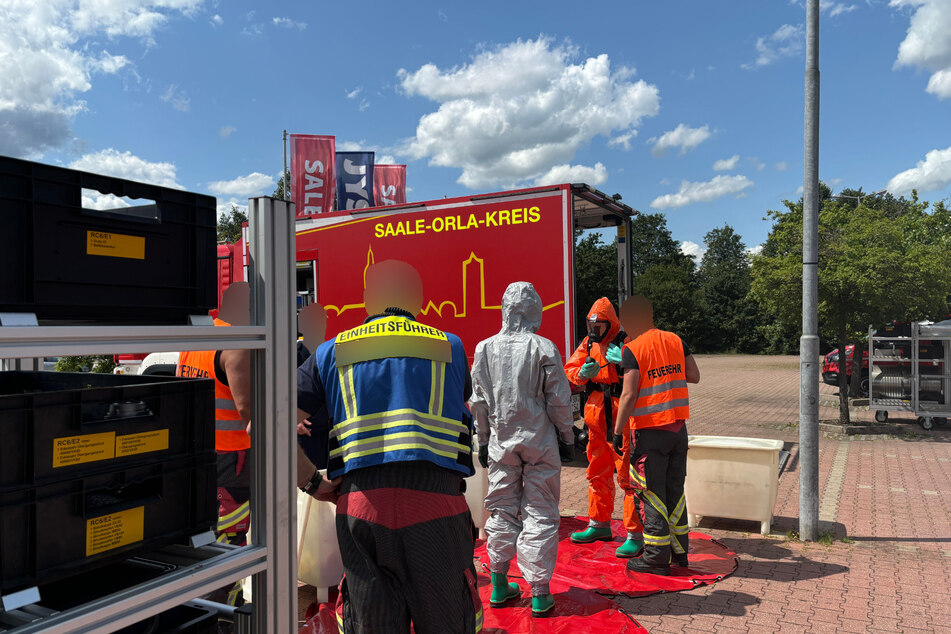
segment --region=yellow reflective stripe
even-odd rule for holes
[[[349,384],[347,380],[347,372],[352,366],[345,366],[343,367],[338,367],[338,378],[345,411],[345,415],[348,420],[356,414],[351,409],[350,399]]]
[[[678,535],[689,535],[689,526],[671,526],[669,529],[671,534]]]
[[[343,457],[344,461],[351,459],[388,451],[394,451],[410,449],[422,449],[441,456],[454,459],[458,457],[459,451],[451,452],[442,451],[423,443],[404,443],[395,445],[388,445],[384,447],[376,447],[363,451],[347,452],[345,456]],[[331,452],[331,456],[334,456],[334,452]]]
[[[435,416],[410,408],[398,409],[352,417],[348,416],[346,420],[334,426],[330,433],[336,437],[344,437],[351,432],[347,428],[366,422],[373,423],[381,419],[402,416],[410,416],[424,420],[431,424],[444,424],[460,432],[469,431],[461,421],[441,416]]]
[[[432,380],[435,397],[434,400],[434,406],[431,410],[431,413],[436,416],[440,416],[442,414],[445,391],[444,387],[445,383],[446,364],[439,362],[433,362],[433,373]]]
[[[484,610],[480,609],[476,615],[475,632],[477,634],[483,630],[484,622]]]
[[[227,601],[229,606],[235,606],[237,599],[238,595],[242,589],[240,582],[236,582],[232,588],[228,595]]]
[[[339,634],[345,634],[343,619],[341,614],[335,611],[335,615],[336,617]]]
[[[670,535],[656,536],[643,533],[644,543],[648,545],[660,546],[669,545],[671,541]]]
[[[661,514],[665,521],[669,523],[666,505],[662,502],[656,494],[649,490],[645,490],[643,494],[652,507],[659,513]]]
[[[679,554],[684,554],[685,551],[677,539],[671,539],[670,541],[671,547],[674,553]]]
[[[369,452],[397,449],[403,447],[391,445],[391,441],[402,440],[417,440],[422,445],[428,443],[445,446],[454,449],[453,453],[440,454],[455,457],[459,452],[467,450],[466,446],[457,442],[437,438],[415,431],[406,431],[397,433],[356,440],[350,442],[331,451],[329,456],[334,457],[345,453],[345,458],[356,457],[366,453],[359,453],[358,449],[371,445],[379,445],[374,450]],[[432,446],[430,450],[438,452],[438,448]]]
[[[230,523],[234,523],[234,520],[248,516],[250,513],[249,501],[240,505],[233,511],[225,515],[219,517],[219,526],[224,522],[230,522],[224,526],[230,525]]]
[[[217,538],[216,541],[218,543],[225,543],[227,542],[229,537],[227,533],[222,532]]]
[[[363,426],[351,429],[344,433],[335,436],[342,445],[346,443],[344,439],[356,433],[389,429],[407,426],[411,425],[417,427],[439,433],[452,433],[452,431],[447,431],[444,426],[436,425],[430,425],[407,418],[394,420],[374,425]],[[383,437],[379,436],[362,440],[376,440]],[[446,442],[439,439],[433,438],[437,441]],[[349,441],[355,443],[360,441]]]
[[[432,360],[431,365],[432,380],[431,381],[431,392],[429,404],[429,413],[433,415],[438,415],[442,412],[436,409],[436,403],[437,395],[436,397],[437,384],[436,380],[437,372],[437,362]]]
[[[354,370],[352,365],[347,366],[347,371],[346,373],[348,384],[351,401],[351,410],[352,416],[356,416],[358,413],[358,409],[354,378]]]
[[[669,523],[671,526],[676,525],[679,521],[685,509],[685,497],[682,495],[674,508],[673,512],[670,515],[669,519]]]
[[[643,488],[646,489],[646,477],[640,475],[636,470],[632,464],[629,469],[631,479],[633,480]]]

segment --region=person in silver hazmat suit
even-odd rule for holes
[[[488,470],[489,485],[484,507],[491,515],[485,527],[493,590],[489,604],[496,607],[521,596],[517,584],[508,582],[507,575],[511,561],[517,553],[520,570],[531,587],[533,616],[545,616],[555,605],[549,586],[557,557],[558,541],[561,458],[572,461],[574,452],[573,413],[569,383],[564,371],[562,358],[554,343],[537,334],[542,318],[542,302],[531,283],[515,282],[508,286],[502,300],[502,331],[476,345],[472,372],[473,393],[469,403],[478,434],[480,463]]]

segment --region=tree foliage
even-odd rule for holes
[[[578,338],[583,337],[586,331],[586,316],[593,303],[601,297],[608,297],[616,305],[618,294],[618,263],[616,242],[606,245],[598,233],[591,232],[586,235],[576,237],[575,258],[576,302],[576,331]]]
[[[236,242],[241,238],[243,223],[247,222],[247,215],[243,212],[233,203],[230,212],[220,217],[218,221],[217,230],[217,238],[219,243],[225,243],[232,244]]]
[[[75,356],[61,357],[56,361],[55,370],[59,372],[86,372],[103,373],[107,374],[111,373],[116,366],[115,360],[113,356],[99,355],[91,355],[87,356]]]
[[[741,238],[729,224],[709,231],[704,238],[706,249],[697,273],[698,303],[704,324],[694,345],[698,350],[759,352],[762,347],[761,338],[758,334],[758,313],[752,299],[748,297],[750,289],[750,257]]]

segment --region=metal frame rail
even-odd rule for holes
[[[0,327],[0,355],[1,359],[70,355],[221,349],[251,349],[253,404],[251,502],[252,506],[251,545],[243,548],[218,550],[212,545],[196,549],[212,556],[125,590],[40,619],[10,631],[19,634],[54,631],[60,634],[76,632],[113,632],[251,575],[254,602],[251,612],[251,631],[260,634],[297,631],[296,497],[296,432],[292,424],[296,414],[296,385],[291,382],[294,370],[293,342],[296,338],[294,272],[294,204],[263,197],[249,200],[250,250],[249,277],[252,301],[250,327],[210,328],[206,326],[74,326]]]

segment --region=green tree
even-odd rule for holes
[[[832,201],[826,187],[819,215],[819,303],[818,310],[820,338],[837,343],[840,352],[840,422],[849,422],[845,347],[849,341],[860,342],[870,324],[879,324],[892,319],[921,319],[947,311],[951,275],[951,220],[944,205],[936,206],[934,213],[926,213],[927,204],[899,199],[896,204],[905,210],[896,216],[865,205],[866,199],[859,205]],[[769,212],[774,224],[762,255],[754,260],[752,270],[752,295],[785,332],[798,331],[801,319],[802,269],[802,200],[796,203],[784,201],[787,212]],[[857,347],[854,359],[861,361],[863,351]]]
[[[726,224],[708,232],[704,238],[706,249],[697,273],[698,301],[705,325],[700,339],[695,344],[699,351],[734,351],[740,349],[740,336],[751,326],[750,319],[756,315],[747,308],[750,283],[750,259],[742,239],[730,225]],[[757,347],[754,340],[747,337],[743,339],[745,348]]]
[[[658,328],[676,333],[692,347],[698,337],[697,326],[700,322],[697,317],[697,291],[692,261],[681,260],[658,263],[651,266],[633,281],[633,294],[645,296],[653,305],[654,323]]]
[[[662,213],[654,214],[638,214],[631,219],[631,266],[632,276],[636,277],[641,275],[654,265],[663,263],[684,264],[689,263],[694,266],[694,259],[682,253],[678,242],[673,239],[671,233],[667,227],[666,218]]]
[[[60,357],[56,363],[55,370],[59,372],[78,372],[111,373],[116,366],[116,364],[113,356],[99,355],[90,355],[86,356],[78,356]]]
[[[616,305],[618,293],[618,262],[616,242],[609,244],[603,243],[600,235],[594,231],[585,235],[576,237],[575,255],[576,305],[576,329],[578,337],[583,337],[586,331],[586,319],[589,309],[598,298],[607,297]]]
[[[241,238],[243,223],[247,222],[247,215],[243,212],[233,203],[230,212],[219,218],[217,229],[217,238],[219,243],[225,243],[232,244],[236,242]]]
[[[277,186],[272,195],[272,197],[283,201],[285,196],[285,191],[287,191],[287,199],[290,200],[290,186],[291,188],[290,172],[286,171],[282,177],[278,180]]]

